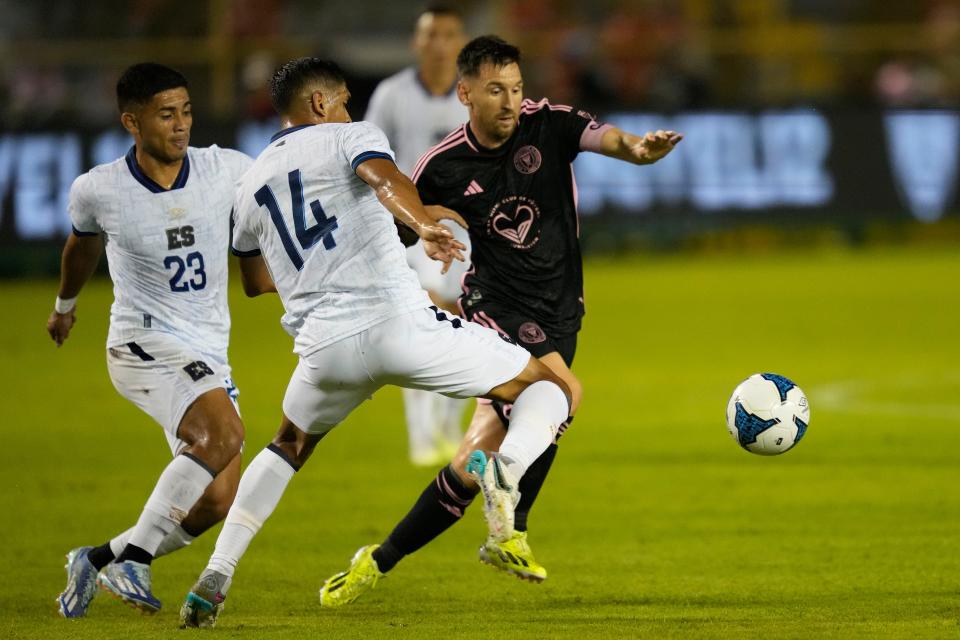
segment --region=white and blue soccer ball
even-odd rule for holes
[[[792,381],[780,375],[768,373],[753,374],[735,388],[727,407],[727,425],[731,435],[740,446],[750,452],[761,455],[775,455],[783,453],[795,446],[805,435],[809,421],[809,404],[803,391]]]

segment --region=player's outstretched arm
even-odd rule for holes
[[[374,190],[381,204],[399,221],[415,232],[423,242],[425,251],[429,257],[444,263],[443,272],[445,273],[453,259],[464,261],[462,251],[466,247],[454,238],[449,230],[435,222],[425,210],[415,186],[396,166],[390,159],[374,158],[361,163],[356,170],[357,175]]]
[[[659,130],[655,132],[649,132],[642,136],[633,135],[613,126],[603,134],[598,152],[604,155],[636,164],[650,164],[669,154],[677,144],[683,139],[683,135],[674,131]]]
[[[48,333],[58,346],[62,346],[76,321],[75,310],[76,299],[84,285],[94,272],[102,252],[103,242],[101,236],[79,236],[71,234],[68,238],[63,251],[61,263],[61,279],[56,305],[47,322]]]
[[[241,280],[245,294],[249,297],[254,297],[266,293],[276,293],[276,288],[271,276],[263,259],[259,254],[254,256],[239,257]]]

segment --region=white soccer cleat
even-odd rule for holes
[[[214,627],[223,608],[227,590],[233,579],[217,572],[208,569],[203,572],[191,590],[187,595],[180,611],[180,628],[210,628]]]
[[[488,459],[484,451],[477,450],[472,452],[466,465],[466,472],[473,477],[480,487],[484,497],[484,515],[488,525],[490,538],[498,542],[505,542],[514,535],[514,511],[520,497],[516,482],[503,464],[498,454],[492,453]]]

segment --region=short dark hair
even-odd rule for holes
[[[486,35],[475,38],[465,45],[458,55],[457,60],[458,72],[460,76],[478,76],[481,65],[487,63],[500,67],[513,63],[520,63],[520,52],[518,48],[505,42],[502,38],[492,35]]]
[[[417,23],[425,14],[432,14],[438,16],[450,16],[459,19],[462,23],[464,19],[462,12],[457,8],[448,4],[438,2],[427,4],[417,15]]]
[[[274,73],[269,84],[271,99],[274,107],[278,113],[285,113],[290,107],[294,96],[304,88],[309,82],[316,82],[328,87],[338,87],[346,83],[345,76],[339,66],[334,62],[314,57],[303,57],[289,61],[278,68]]]
[[[154,63],[138,63],[127,68],[121,75],[117,83],[116,90],[118,107],[121,113],[127,111],[134,105],[141,106],[149,102],[152,97],[160,92],[179,87],[188,88],[188,83],[185,77],[179,72],[166,66]]]

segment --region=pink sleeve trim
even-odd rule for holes
[[[614,127],[609,124],[600,125],[595,122],[591,122],[584,130],[581,136],[579,146],[581,151],[600,152],[601,148],[601,141],[604,133]]]

